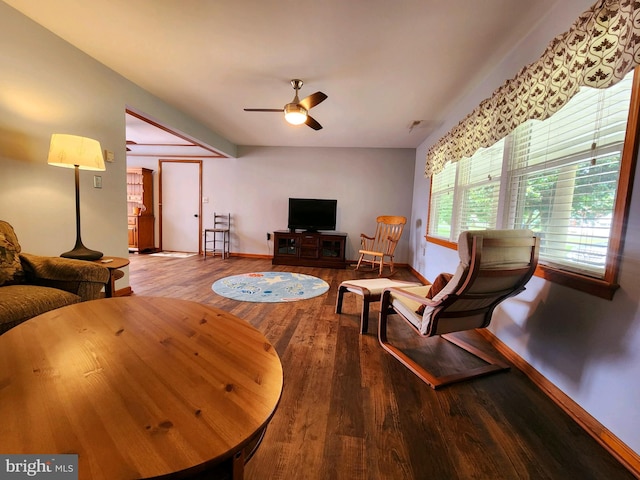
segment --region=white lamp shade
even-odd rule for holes
[[[96,140],[79,136],[64,134],[53,134],[51,138],[50,148],[48,158],[48,164],[56,166],[72,168],[76,166],[83,170],[105,171],[105,167],[103,155],[100,143]]]

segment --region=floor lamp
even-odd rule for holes
[[[89,249],[83,245],[81,238],[79,183],[79,170],[105,171],[105,166],[101,147],[99,142],[88,138],[64,134],[52,134],[47,164],[61,167],[74,168],[75,172],[76,225],[76,240],[75,247],[70,251],[61,254],[61,257],[85,260],[96,260],[103,256],[102,252]]]

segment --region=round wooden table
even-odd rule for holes
[[[257,444],[276,408],[282,392],[283,378],[282,366],[274,348],[261,333],[246,322],[222,310],[201,304],[177,299],[133,296],[89,301],[54,310],[29,320],[0,336],[0,452],[6,454],[79,454],[78,479],[109,480],[146,478],[165,475],[169,478],[207,477],[209,472],[223,469],[235,478],[241,478],[247,448]]]

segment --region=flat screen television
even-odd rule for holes
[[[337,200],[323,199],[293,198],[289,198],[288,221],[288,227],[291,231],[300,230],[308,231],[312,232],[324,230],[332,231],[336,229],[337,208]]]

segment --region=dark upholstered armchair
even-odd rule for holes
[[[0,334],[28,319],[53,309],[83,301],[100,298],[100,292],[109,280],[110,275],[107,268],[93,262],[54,257],[41,256],[22,253],[17,237],[12,226],[7,222],[0,220]]]

